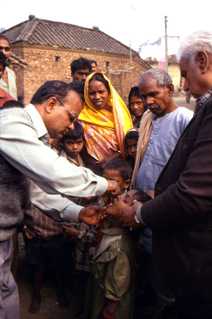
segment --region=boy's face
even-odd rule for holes
[[[135,159],[136,158],[137,144],[137,139],[128,139],[126,142],[126,150],[127,156],[129,156]]]
[[[76,158],[82,150],[84,143],[83,139],[81,138],[74,140],[69,140],[66,142],[65,143],[65,151],[67,154],[68,155],[73,158]]]
[[[123,177],[121,176],[119,171],[116,169],[105,169],[103,173],[103,175],[106,179],[113,180],[117,182],[120,189],[120,194],[117,195],[119,195],[123,193],[127,188],[129,185],[129,181],[125,181]]]

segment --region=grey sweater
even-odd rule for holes
[[[9,239],[15,232],[18,225],[22,222],[24,214],[24,210],[28,208],[29,202],[29,190],[28,183],[24,175],[17,170],[13,167],[5,160],[0,153],[0,242]]]

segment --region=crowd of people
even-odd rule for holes
[[[42,301],[42,290],[46,268],[52,268],[57,298],[60,305],[66,307],[69,303],[70,290],[79,309],[75,319],[210,319],[212,315],[211,252],[212,244],[210,214],[212,207],[212,182],[210,152],[212,119],[211,115],[212,65],[212,32],[197,32],[184,39],[179,52],[179,62],[184,90],[198,100],[194,112],[175,103],[172,79],[166,71],[155,68],[145,71],[131,89],[126,104],[109,79],[99,68],[96,61],[81,57],[71,62],[72,83],[55,80],[45,82],[33,95],[29,104],[25,105],[18,101],[15,75],[10,66],[11,44],[4,35],[0,35],[0,188],[1,192],[0,209],[0,319],[20,319],[18,289],[11,270],[11,265],[17,254],[17,231],[22,234],[25,245],[25,259],[31,274],[31,300],[28,312],[35,313],[39,311]]]

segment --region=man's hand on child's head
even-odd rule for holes
[[[80,212],[79,217],[79,221],[82,222],[83,222],[89,225],[96,225],[100,224],[103,219],[105,215],[105,209],[97,206],[87,206],[89,207],[84,207]]]

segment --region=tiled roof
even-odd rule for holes
[[[96,28],[91,29],[78,26],[66,23],[50,21],[48,20],[38,19],[34,17],[29,20],[23,22],[3,32],[11,41],[13,43],[21,41],[34,45],[42,45],[63,48],[71,49],[90,50],[99,52],[103,52],[115,54],[128,55],[130,54],[130,48],[108,35]],[[133,55],[138,55],[136,51],[132,51]]]

